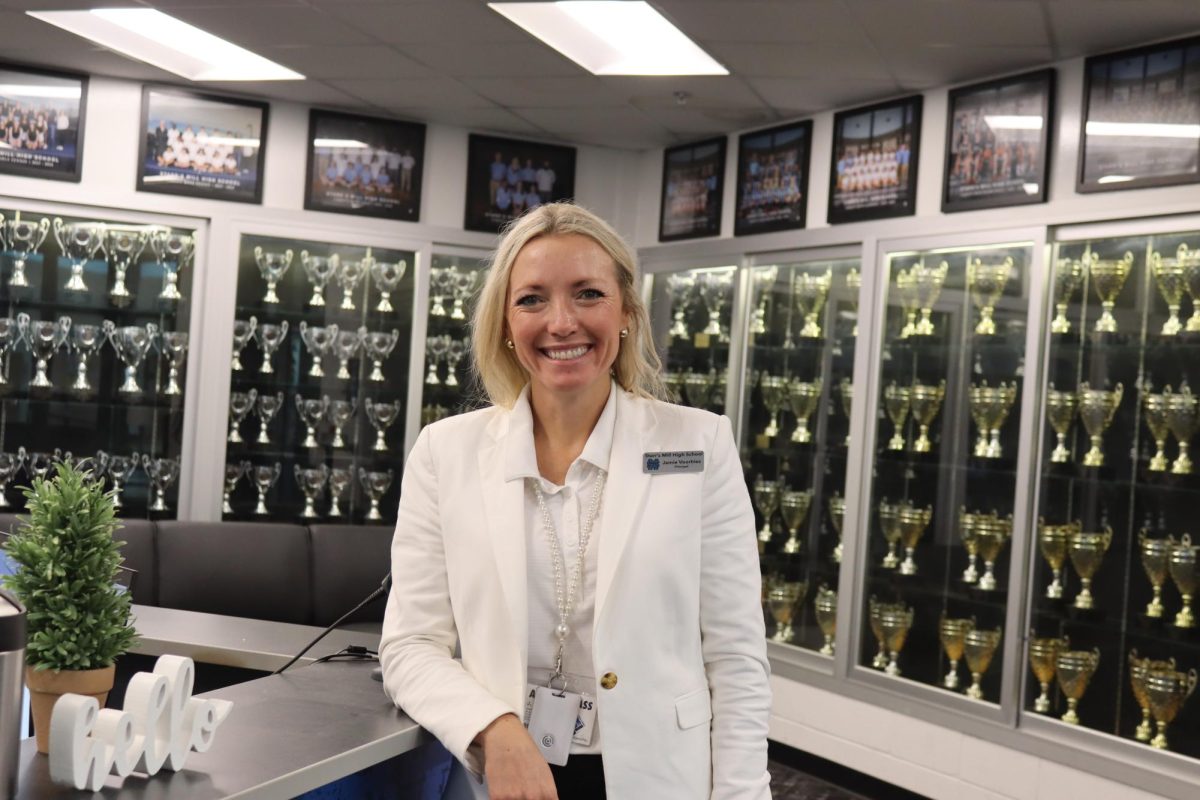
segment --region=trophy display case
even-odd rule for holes
[[[1191,698],[1200,668],[1200,633],[1196,626],[1194,599],[1200,573],[1200,531],[1189,518],[1191,505],[1200,501],[1200,484],[1189,448],[1199,417],[1193,380],[1200,381],[1200,229],[1162,234],[1058,241],[1053,248],[1052,304],[1047,313],[1046,385],[1040,422],[1041,452],[1037,488],[1036,554],[1032,557],[1029,643],[1026,650],[1023,707],[1030,714],[1059,720],[1193,758],[1200,758],[1200,700]]]
[[[1027,443],[1020,438],[1020,411],[1024,394],[1034,242],[1015,242],[885,253],[879,274],[882,316],[877,322],[879,354],[873,401],[878,412],[867,423],[875,428],[872,477],[857,549],[863,571],[858,664],[956,694],[998,710],[1002,693],[1005,639],[1022,633],[1008,630],[1010,583],[1014,528],[1024,511],[1018,507],[1018,462]]]
[[[382,524],[394,521],[404,454],[404,401],[407,396],[414,299],[415,252],[244,234],[239,247],[222,513],[225,519]]]
[[[86,463],[113,488],[118,516],[162,519],[175,518],[178,508],[178,480],[184,428],[184,396],[196,238],[194,231],[153,224],[134,224],[97,217],[59,216],[10,207],[0,208],[0,300],[4,308],[0,323],[0,510],[23,510],[25,501],[17,486],[27,486],[35,476],[46,476],[60,458]]]
[[[470,319],[475,300],[482,287],[488,263],[481,258],[434,253],[431,260],[430,288],[427,315],[427,328],[420,423],[422,427],[445,417],[479,408],[482,395],[471,367]]]
[[[744,373],[740,411],[740,451],[755,511],[763,582],[763,605],[768,634],[772,641],[802,647],[830,657],[834,655],[848,455],[852,446],[849,431],[860,281],[860,261],[856,258],[831,260],[774,260],[748,268]]]

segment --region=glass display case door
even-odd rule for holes
[[[473,373],[471,357],[470,321],[475,302],[482,288],[489,262],[487,252],[438,246],[433,251],[428,283],[428,297],[425,303],[424,367],[421,380],[418,429],[445,417],[470,411],[484,404],[482,390]]]

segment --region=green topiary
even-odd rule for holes
[[[108,667],[137,640],[131,621],[131,596],[114,584],[122,558],[114,533],[117,528],[112,495],[105,492],[102,481],[66,462],[59,462],[53,479],[35,478],[32,487],[23,489],[29,514],[16,529],[4,548],[17,569],[3,581],[27,607],[27,662],[36,669],[87,670]]]

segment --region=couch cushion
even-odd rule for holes
[[[390,568],[390,551],[393,529],[388,526],[314,525],[310,528],[312,546],[313,570],[313,623],[322,626],[328,625],[353,608],[379,586]],[[379,598],[347,620],[345,624],[364,622],[381,622],[385,605],[384,598]]]
[[[302,624],[312,623],[311,566],[308,528],[299,525],[267,523],[162,521],[157,523],[158,605],[163,607]]]

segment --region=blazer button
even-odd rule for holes
[[[610,690],[617,686],[618,678],[616,674],[612,672],[607,672],[600,678],[600,684],[603,689]]]

